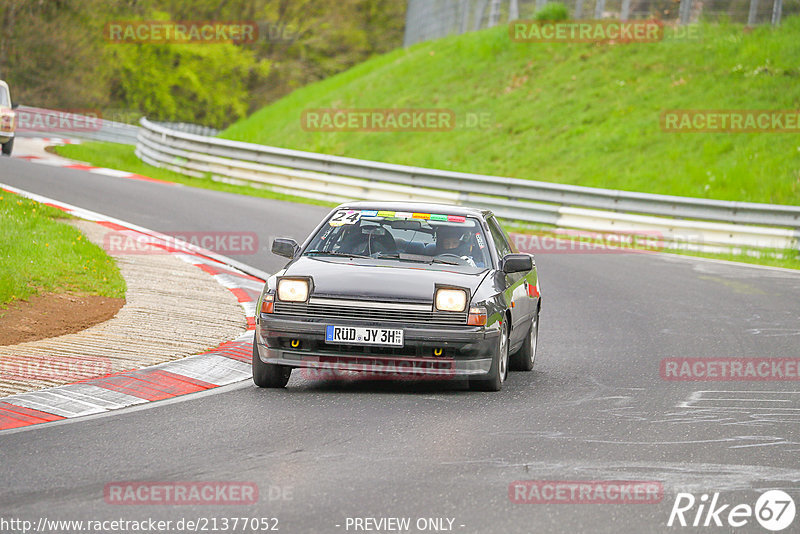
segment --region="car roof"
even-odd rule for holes
[[[392,202],[384,201],[380,202],[368,201],[355,201],[342,204],[335,209],[343,209],[374,210],[383,211],[396,211],[418,213],[440,213],[444,215],[469,216],[481,218],[486,218],[492,216],[492,211],[485,209],[468,207],[443,203],[419,202]]]

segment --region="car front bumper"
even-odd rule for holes
[[[403,325],[395,323],[379,323],[363,320],[328,319],[266,314],[262,314],[257,321],[256,334],[258,353],[262,362],[294,367],[367,372],[383,375],[416,375],[445,378],[462,377],[480,377],[489,373],[500,333],[498,329],[468,326]],[[400,329],[404,330],[404,347],[329,344],[325,341],[327,325]]]

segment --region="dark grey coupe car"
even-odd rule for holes
[[[531,371],[536,355],[541,299],[534,257],[517,253],[492,212],[485,210],[438,204],[352,202],[335,208],[301,246],[291,239],[275,239],[272,251],[291,260],[282,270],[269,279],[258,302],[252,365],[254,383],[261,387],[285,387],[293,369],[370,372],[378,376],[398,377],[403,376],[468,379],[471,390],[500,391],[509,369]]]

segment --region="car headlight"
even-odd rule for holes
[[[289,302],[304,302],[308,300],[309,292],[309,284],[307,280],[297,279],[281,279],[278,283],[277,291],[279,300]]]
[[[467,302],[467,294],[464,290],[454,289],[438,289],[435,296],[435,306],[438,311],[463,312],[466,308]]]

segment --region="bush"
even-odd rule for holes
[[[247,112],[248,87],[263,82],[269,72],[268,60],[258,60],[251,51],[229,44],[206,45],[200,44],[129,44],[117,46],[111,50],[116,67],[112,76],[112,96],[125,108],[136,110],[153,119],[173,122],[191,122],[219,128],[225,127],[245,116]]]
[[[569,19],[569,11],[565,4],[558,2],[550,2],[546,4],[534,15],[534,19],[538,21],[560,21]]]

